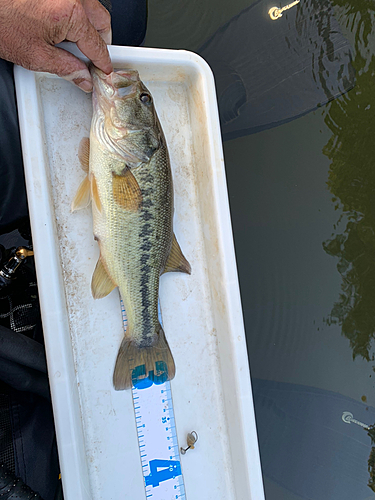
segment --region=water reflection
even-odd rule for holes
[[[373,446],[372,447],[368,461],[368,469],[370,477],[368,485],[375,493],[375,447]],[[368,430],[368,434],[371,439],[371,441],[372,445],[375,445],[375,423],[369,427]]]
[[[369,429],[367,422],[375,420],[375,408],[333,392],[303,385],[253,379],[253,390],[256,403],[256,413],[263,472],[270,480],[300,498],[314,500],[340,500],[347,499],[364,500],[369,498],[368,479],[367,466],[371,446],[367,433]]]
[[[298,117],[324,104],[352,88],[355,80],[354,72],[351,63],[351,51],[349,43],[340,32],[340,27],[333,14],[333,8],[328,0],[304,0],[288,4],[288,9],[282,12],[282,16],[272,21],[269,12],[271,4],[268,0],[260,0],[242,11],[219,29],[215,33],[198,51],[210,64],[215,75],[222,129],[224,140],[231,139],[279,125]]]
[[[340,215],[332,237],[323,244],[325,251],[338,259],[337,268],[342,278],[341,292],[327,320],[327,324],[339,324],[343,335],[349,339],[354,358],[360,356],[368,361],[374,361],[372,346],[375,335],[375,207],[374,199],[375,185],[375,143],[373,139],[375,127],[374,103],[375,87],[375,65],[373,40],[374,12],[368,10],[368,2],[361,1],[345,2],[346,8],[341,16],[352,31],[355,44],[355,57],[353,63],[357,73],[356,88],[330,105],[324,121],[332,132],[332,136],[322,151],[331,161],[327,185],[334,197],[335,207]]]

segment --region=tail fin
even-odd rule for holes
[[[153,346],[145,347],[140,347],[132,340],[127,337],[123,339],[118,353],[113,376],[113,383],[115,390],[122,390],[131,388],[134,381],[138,380],[149,379],[157,383],[162,383],[175,377],[175,367],[174,360],[161,325],[156,342]]]

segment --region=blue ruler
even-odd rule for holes
[[[180,452],[177,437],[172,398],[171,387],[169,380],[160,384],[156,384],[149,379],[142,379],[132,389],[133,402],[137,429],[138,440],[146,498],[154,500],[186,500],[185,490],[180,460]],[[127,325],[127,320],[124,305],[121,299],[122,314],[125,332]],[[159,307],[159,319],[161,323],[161,313]]]

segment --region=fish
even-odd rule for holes
[[[73,211],[92,205],[94,239],[99,244],[100,255],[92,277],[91,288],[93,298],[98,299],[106,296],[117,286],[127,314],[127,328],[119,348],[113,375],[113,383],[115,390],[131,389],[135,378],[148,378],[159,383],[173,379],[175,372],[175,363],[162,326],[159,321],[158,312],[159,281],[162,274],[168,272],[191,273],[191,266],[183,254],[173,231],[173,218],[174,206],[173,183],[167,144],[155,107],[153,97],[140,78],[138,71],[131,69],[117,70],[107,75],[92,65],[90,69],[93,80],[93,113],[89,138],[83,138],[78,149],[78,158],[87,175],[79,187],[71,207]]]

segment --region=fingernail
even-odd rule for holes
[[[110,29],[110,30],[106,32],[100,33],[100,35],[106,44],[109,45],[112,43],[112,29]]]
[[[84,80],[77,78],[72,80],[74,81],[73,82],[80,88],[84,91],[87,92],[91,92],[93,88],[92,82],[88,81],[89,80]]]

